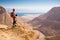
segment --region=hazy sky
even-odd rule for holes
[[[25,13],[38,13],[43,12],[41,14],[48,11],[49,10],[53,7],[55,7],[60,6],[60,0],[0,0],[0,6],[3,6],[4,7],[9,11],[13,8],[17,9],[16,10],[16,12]],[[33,17],[35,17],[39,15],[40,14],[34,14],[36,15],[33,14],[29,15],[31,14],[27,14],[22,17],[28,17],[28,16],[32,18]]]
[[[28,12],[45,12],[52,8],[52,7],[59,6],[60,6],[60,0],[0,0],[0,5],[4,6],[6,8],[14,8],[19,10],[17,11]]]

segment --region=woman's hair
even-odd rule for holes
[[[15,11],[14,7],[13,10],[14,11]]]

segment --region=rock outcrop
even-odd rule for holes
[[[0,8],[0,24],[2,24],[10,26],[12,25],[12,20],[9,15],[5,9],[5,7],[4,9],[1,5]]]
[[[15,27],[16,28],[5,30],[7,29],[0,29],[0,40],[45,40],[45,36],[41,33],[38,31],[34,30],[26,29],[20,26],[19,26]],[[2,26],[3,28],[3,25]]]

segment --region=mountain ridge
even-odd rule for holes
[[[53,7],[51,10],[48,11],[46,14],[40,16],[35,18],[35,19],[32,20],[33,20],[28,22],[30,24],[33,26],[33,28],[38,30],[41,31],[45,36],[59,36],[60,35],[60,7]],[[54,40],[54,39],[51,39],[51,40]],[[59,39],[59,37],[58,38]],[[58,40],[56,39],[56,40]],[[57,38],[57,37],[56,37]]]

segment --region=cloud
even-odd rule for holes
[[[37,6],[23,6],[25,7],[21,6],[23,7],[10,7],[10,9],[11,9],[15,8],[16,10],[16,12],[25,13],[35,13],[46,12],[50,9],[49,7]],[[9,9],[8,6],[7,8]]]
[[[49,11],[52,7],[56,7],[60,5],[54,4],[55,5],[52,4],[51,6],[47,5],[48,6],[44,5],[40,6],[41,5],[35,6],[37,5],[33,6],[32,5],[28,6],[11,6],[7,7],[6,5],[6,8],[10,9],[8,8],[12,9],[15,8],[16,10],[16,12],[23,13],[38,13],[42,12],[45,13]]]
[[[38,6],[34,6],[32,7],[22,7],[20,10],[25,12],[30,13],[28,12],[35,13],[46,12],[51,8],[46,7],[48,8]]]

